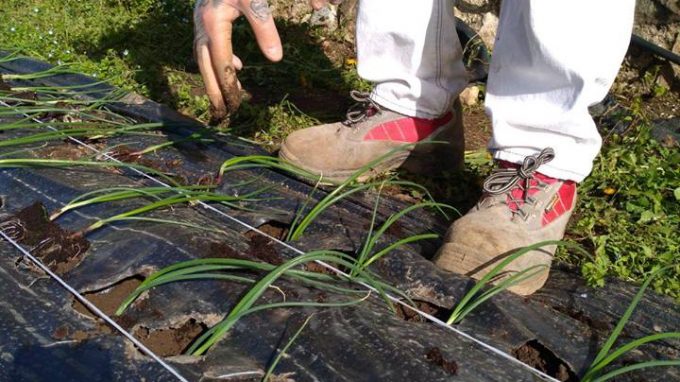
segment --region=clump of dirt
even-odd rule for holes
[[[245,237],[249,239],[249,248],[246,255],[251,258],[255,258],[274,265],[284,264],[285,260],[276,249],[276,243],[268,238],[255,231],[249,231],[244,234]],[[271,236],[280,240],[284,239],[288,230],[288,226],[277,222],[271,222],[258,227],[259,230]]]
[[[154,161],[144,158],[143,159],[143,155],[127,146],[122,145],[115,148],[110,154],[113,157],[123,162],[128,163],[134,163],[160,171],[164,171],[160,168],[159,164]]]
[[[192,318],[191,318],[178,327],[173,327],[161,329],[152,329],[145,327],[139,328],[132,334],[151,350],[156,354],[163,357],[174,356],[183,354],[190,346],[196,338],[208,329],[207,325]]]
[[[426,359],[430,362],[440,367],[447,372],[452,375],[456,375],[458,370],[458,363],[454,360],[449,360],[445,359],[441,351],[437,346],[428,350],[425,355]]]
[[[414,302],[416,305],[417,309],[431,315],[441,319],[445,320],[449,317],[444,317],[446,314],[446,310],[428,302],[415,300]],[[396,311],[397,316],[402,319],[408,322],[429,322],[428,320],[421,316],[416,312],[410,309],[399,304],[395,305]]]
[[[174,178],[179,184],[186,185],[216,185],[220,182],[215,175],[209,173],[197,174],[188,172],[181,167],[182,163],[182,159],[174,159],[160,160],[150,159],[147,154],[142,154],[138,151],[122,144],[110,153],[111,156],[122,162],[136,164],[150,168],[170,176]]]
[[[576,382],[578,379],[575,374],[565,362],[559,358],[549,349],[536,340],[531,340],[512,352],[513,356],[522,362],[555,378],[561,381]]]
[[[78,160],[89,155],[92,155],[92,151],[85,147],[68,143],[63,143],[56,145],[52,145],[39,149],[35,151],[37,157],[43,158],[69,160]],[[102,144],[93,144],[98,148],[102,147]]]
[[[278,253],[274,247],[275,243],[266,237],[259,235],[249,238],[249,249],[246,255],[274,265],[279,265],[284,263],[285,259]]]
[[[110,316],[114,314],[117,309],[127,296],[135,290],[143,281],[142,276],[135,276],[125,279],[103,290],[85,293],[83,294],[85,298],[96,306],[106,314]],[[72,307],[78,312],[83,314],[91,318],[98,318],[84,305],[75,299]]]
[[[261,231],[275,238],[280,240],[284,240],[287,234],[289,229],[289,225],[275,221],[271,221],[262,225],[256,228]],[[257,232],[253,231],[249,231],[244,234],[250,238],[257,236],[262,236]]]
[[[315,262],[310,262],[306,264],[305,263],[304,267],[306,271],[311,272],[324,274],[331,275],[336,275],[336,273],[330,269],[322,265]]]
[[[31,253],[57,274],[62,274],[72,269],[79,264],[90,245],[86,238],[63,229],[58,225],[49,220],[45,207],[41,203],[37,202],[32,205],[23,209],[14,215],[3,221],[3,225],[13,225],[17,231],[15,237],[18,242],[32,248]]]

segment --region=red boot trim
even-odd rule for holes
[[[364,137],[364,141],[373,140],[383,140],[410,143],[418,142],[430,136],[435,131],[442,126],[450,122],[453,116],[451,112],[437,119],[430,119],[407,117],[383,123],[370,130]]]

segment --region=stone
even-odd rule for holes
[[[482,25],[478,33],[480,37],[484,42],[489,49],[493,50],[494,45],[499,22],[499,18],[493,12],[488,12],[483,15],[482,21]]]
[[[338,27],[338,14],[336,5],[328,4],[327,5],[318,10],[314,11],[309,21],[310,25],[315,26],[321,26],[325,27],[329,31],[335,31]]]
[[[462,104],[466,106],[472,106],[477,104],[479,96],[480,91],[478,86],[469,86],[463,90],[460,94],[459,98],[460,98]]]

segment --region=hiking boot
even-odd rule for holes
[[[441,172],[461,169],[463,165],[464,138],[462,124],[462,112],[458,100],[454,106],[454,111],[436,119],[428,119],[408,117],[383,108],[370,99],[368,94],[354,91],[350,94],[357,102],[348,112],[346,122],[315,126],[294,132],[286,138],[279,153],[280,158],[312,173],[322,175],[324,181],[339,183],[345,180],[358,170],[384,155],[393,152],[374,166],[357,180],[364,181],[388,171],[401,167],[414,173],[431,176]]]
[[[566,226],[576,203],[576,183],[552,178],[537,172],[538,167],[554,159],[554,150],[547,148],[537,155],[526,157],[521,166],[504,162],[486,179],[483,186],[485,194],[474,208],[452,225],[446,234],[443,244],[434,259],[436,265],[447,270],[480,279],[505,258],[523,247],[548,240],[559,240],[563,238]],[[493,282],[497,282],[530,267],[542,266],[526,273],[538,273],[508,289],[519,295],[530,295],[545,284],[556,246],[550,245],[527,253],[512,261]]]

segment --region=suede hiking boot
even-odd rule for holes
[[[480,279],[507,256],[526,246],[548,240],[559,240],[563,238],[566,226],[576,204],[576,183],[552,178],[537,172],[538,167],[554,159],[554,150],[547,148],[537,155],[526,157],[522,165],[518,165],[502,162],[484,182],[484,195],[475,207],[451,226],[446,234],[443,244],[434,259],[435,264],[443,269]],[[538,272],[531,277],[512,286],[509,290],[520,295],[532,294],[546,283],[556,246],[546,246],[523,255],[510,263],[494,282],[502,280],[513,274],[534,266],[545,265],[544,269],[538,268],[527,273]]]
[[[339,183],[345,180],[358,170],[384,155],[393,152],[375,165],[357,180],[364,181],[388,171],[401,167],[412,172],[429,176],[462,168],[464,151],[464,141],[460,103],[457,100],[453,111],[437,119],[427,119],[408,117],[383,108],[371,100],[367,93],[354,91],[350,94],[357,103],[348,112],[346,122],[321,125],[296,131],[286,138],[279,153],[280,158],[310,172],[323,176],[323,181]]]

